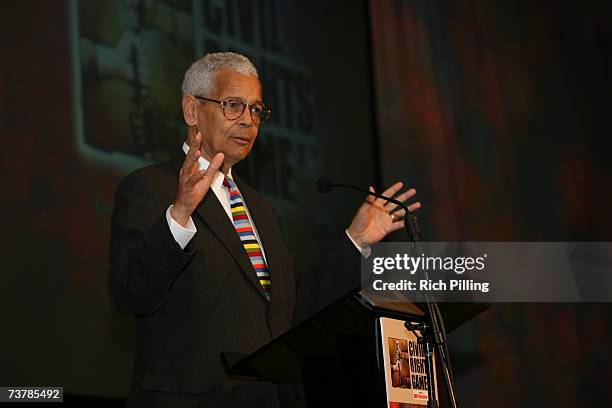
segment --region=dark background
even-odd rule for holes
[[[609,93],[611,86],[611,8],[609,2],[546,1],[370,1],[381,167],[384,182],[390,182],[400,174],[413,181],[425,206],[419,217],[426,239],[448,241],[610,241],[612,222],[609,211],[612,202],[610,154],[612,150]],[[609,405],[612,357],[609,350],[612,331],[612,318],[609,304],[495,304],[491,310],[449,336],[458,377],[459,397],[465,406],[502,407],[530,406],[587,407]]]
[[[344,231],[361,198],[350,194],[319,196],[312,185],[319,174],[365,186],[373,183],[379,188],[399,179],[416,188],[424,206],[419,215],[425,239],[447,241],[609,241],[611,227],[610,102],[610,6],[607,2],[535,1],[376,1],[366,2],[258,1],[277,18],[268,24],[281,40],[272,57],[288,61],[308,76],[306,97],[313,121],[307,134],[314,147],[303,162],[293,150],[290,195],[262,183],[261,174],[285,175],[281,169],[264,165],[284,159],[281,147],[271,154],[265,133],[285,133],[288,140],[298,136],[277,124],[261,131],[261,149],[240,170],[278,206],[285,235],[300,264],[306,264],[323,244]],[[0,385],[61,385],[72,395],[124,398],[128,390],[133,346],[133,320],[117,314],[107,300],[106,284],[109,223],[114,192],[120,179],[140,160],[159,160],[181,140],[182,130],[169,120],[153,127],[157,144],[131,145],[135,129],[121,130],[133,118],[122,103],[131,97],[129,80],[125,99],[112,92],[92,102],[93,91],[76,98],[73,38],[70,13],[76,3],[88,30],[127,13],[127,1],[4,1],[0,6],[0,185],[1,307],[3,319]],[[593,407],[610,401],[612,319],[609,305],[585,304],[499,305],[450,336],[462,406],[534,406]],[[154,105],[171,118],[178,103],[181,76],[198,48],[197,41],[182,47],[176,58],[161,59],[163,91],[152,88]],[[211,5],[222,12],[223,49],[234,49],[231,37],[243,38],[239,28],[230,29],[228,14],[242,9],[256,13],[252,1],[201,2],[157,1],[157,3],[194,12]],[[86,117],[97,146],[110,143],[127,156],[96,161],[79,146],[75,123],[79,108],[94,115]],[[243,41],[245,53],[253,53],[256,64],[269,55]],[[263,64],[259,74],[275,78],[283,75]],[[284,107],[278,101],[273,112],[281,115]],[[105,112],[118,112],[116,117],[104,117]]]

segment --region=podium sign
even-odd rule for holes
[[[381,345],[383,351],[385,383],[386,387],[387,407],[392,408],[420,408],[427,405],[428,397],[428,389],[424,350],[423,345],[418,342],[419,332],[414,333],[405,328],[403,320],[384,317],[379,317],[379,321]],[[437,392],[437,379],[434,372],[434,386]]]

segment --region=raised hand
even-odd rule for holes
[[[186,226],[191,215],[207,193],[214,177],[223,162],[224,158],[223,152],[216,154],[212,159],[209,166],[206,170],[199,170],[199,165],[198,160],[201,154],[200,146],[202,137],[200,131],[195,136],[194,141],[191,145],[179,174],[179,181],[176,199],[171,210],[171,217],[182,226]]]
[[[355,215],[348,229],[348,233],[359,246],[363,248],[367,247],[383,239],[386,235],[403,227],[404,225],[403,221],[405,214],[405,210],[401,208],[399,210],[397,205],[372,196],[368,196]],[[404,202],[416,194],[416,189],[409,189],[398,195],[393,197],[404,185],[398,181],[381,194],[393,198],[399,201]],[[421,207],[421,203],[417,202],[408,206],[409,211],[413,212]],[[374,192],[374,188],[370,187],[370,191]]]

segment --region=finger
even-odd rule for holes
[[[417,202],[408,206],[408,209],[411,213],[421,208],[421,203],[419,202]]]
[[[199,149],[187,156],[179,173],[179,179],[184,183],[188,181],[190,177],[197,173],[197,171],[199,168],[199,164],[198,160],[200,156]]]
[[[405,212],[406,213],[404,209],[401,208],[397,210],[390,213],[391,214],[395,217],[396,220],[401,219],[405,216]]]
[[[390,227],[390,231],[389,232],[397,231],[398,230],[404,228],[404,224],[403,220],[400,222],[396,222],[392,223]]]
[[[187,179],[197,171],[196,165],[198,164],[198,160],[200,156],[200,151],[198,147],[200,143],[197,143],[198,135],[196,135],[196,143],[193,143],[190,147],[187,153],[185,160],[181,169],[182,171],[182,175]]]
[[[416,190],[412,188],[409,190],[404,192],[396,197],[394,198],[398,201],[405,204],[408,199],[412,197],[416,194]],[[388,212],[401,211],[397,209],[402,207],[396,204],[389,201],[384,205],[384,207]]]
[[[194,139],[193,145],[194,150],[192,159],[190,159],[194,162],[192,163],[190,168],[189,169],[191,173],[195,173],[199,169],[198,160],[201,155],[201,144],[202,136],[200,132],[198,131],[195,136]]]
[[[188,168],[187,166],[188,172],[188,174],[193,174],[199,170],[199,159],[201,155],[201,152],[198,148],[193,154],[190,161],[191,161]]]
[[[195,173],[189,176],[185,184],[188,191],[192,191],[196,186],[206,175],[206,170],[200,170]]]
[[[193,181],[194,185],[198,185],[198,188],[203,188],[206,190],[209,188],[222,163],[224,159],[224,153],[217,153],[214,157],[207,169],[197,173]]]
[[[376,198],[375,196],[369,195],[368,195],[366,199],[366,201],[372,204],[373,204]],[[371,192],[375,192],[374,188],[371,186],[369,186],[369,191]]]
[[[195,136],[194,141],[189,147],[189,151],[188,149],[186,160],[190,158],[197,150],[199,150],[200,145],[199,140],[200,135],[198,131]]]
[[[217,153],[213,158],[209,167],[209,169],[212,173],[214,175],[218,171],[222,164],[224,159],[224,154],[222,153]]]
[[[397,182],[391,186],[382,193],[382,195],[389,197],[393,197],[401,188],[404,184],[401,182]],[[375,204],[378,205],[384,205],[387,201],[383,199],[379,198],[377,198]]]
[[[397,201],[404,202],[415,195],[417,191],[413,188],[410,189],[402,193],[396,197],[394,197]],[[388,211],[392,211],[398,207],[398,205],[390,202],[386,202],[385,206]]]

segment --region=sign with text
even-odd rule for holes
[[[419,332],[413,333],[405,328],[404,321],[383,317],[379,319],[381,331],[382,346],[384,359],[385,378],[388,408],[409,408],[425,406],[428,400],[428,384],[423,345],[418,340]],[[437,382],[434,371],[434,378]]]

